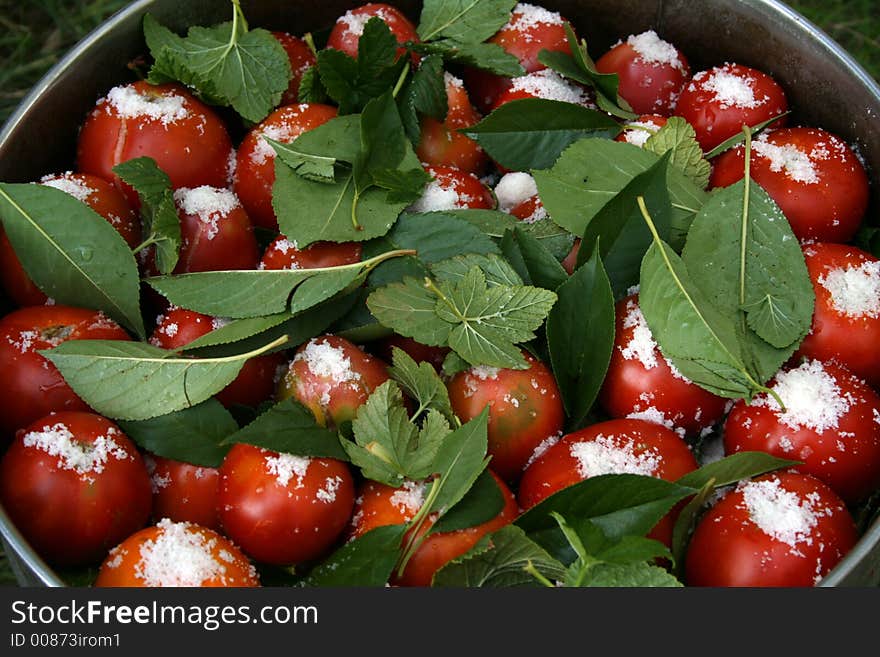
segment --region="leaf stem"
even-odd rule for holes
[[[450,309],[457,318],[464,322],[466,319],[452,301],[439,289],[431,278],[425,276],[425,287],[428,289],[441,299]]]
[[[745,139],[744,188],[741,233],[740,260],[740,281],[739,301],[741,310],[745,303],[746,258],[749,214],[750,184],[750,164],[751,142],[751,131],[749,127],[744,124],[743,129]],[[741,311],[744,318],[744,311]]]
[[[545,587],[552,588],[556,588],[554,584],[546,577],[541,573],[538,570],[534,565],[530,558],[522,569],[529,574]]]
[[[409,535],[407,542],[397,566],[398,577],[402,575],[409,561],[421,545],[427,536],[427,531],[423,534],[421,530],[430,513],[430,510],[438,496],[441,488],[441,477],[436,477],[433,481],[430,489],[421,507],[417,513],[409,523],[410,527],[407,531]]]
[[[248,31],[248,25],[242,9],[240,5],[240,0],[232,0],[233,8],[233,21],[231,39],[230,45],[236,45],[238,38],[239,21],[241,23],[240,28],[244,34]]]
[[[392,97],[396,98],[401,90],[411,68],[411,64],[408,60],[404,66],[398,79],[393,89],[392,93]]]
[[[157,238],[156,234],[153,233],[144,241],[136,247],[132,249],[132,254],[135,255],[144,249],[152,245],[157,244],[162,240]]]
[[[354,229],[359,231],[364,229],[360,225],[357,220],[357,208],[359,200],[360,193],[356,186],[354,193],[351,210],[351,219]]]

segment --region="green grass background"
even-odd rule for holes
[[[85,35],[113,13],[128,4],[128,0],[0,0],[0,123],[5,120],[40,77],[68,50]],[[792,0],[788,4],[819,26],[855,57],[875,79],[880,79],[880,7],[877,0]],[[0,552],[0,585],[16,584],[4,555]]]

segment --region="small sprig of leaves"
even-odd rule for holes
[[[144,34],[154,62],[147,79],[153,85],[176,80],[193,89],[207,102],[215,105],[230,106],[246,120],[256,123],[266,117],[279,102],[290,81],[292,73],[289,60],[281,44],[265,29],[250,30],[238,0],[232,0],[233,20],[211,27],[192,26],[185,37],[181,37],[161,25],[148,13],[144,19]]]
[[[692,126],[684,119],[680,117],[670,117],[665,125],[647,139],[643,147],[646,150],[661,156],[668,152],[670,153],[670,165],[677,168],[702,189],[707,188],[711,172],[711,165],[705,157],[696,138],[696,134]]]

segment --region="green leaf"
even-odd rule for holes
[[[145,420],[197,405],[223,389],[235,378],[246,361],[267,351],[286,340],[279,339],[256,350],[228,357],[199,359],[180,357],[174,353],[143,343],[112,340],[73,340],[65,342],[52,349],[39,352],[55,365],[71,388],[96,412],[107,417],[120,420]]]
[[[496,518],[504,508],[506,502],[504,496],[495,480],[488,470],[483,470],[463,498],[431,526],[430,533],[448,532],[475,527]]]
[[[230,413],[216,399],[208,399],[198,405],[168,414],[141,421],[119,421],[120,427],[138,446],[158,456],[196,465],[216,468],[220,465],[229,448],[223,441],[228,436],[238,431],[238,426]]]
[[[346,543],[318,565],[314,567],[302,584],[307,587],[383,587],[388,583],[399,555],[406,525],[391,525],[378,527],[353,540]]]
[[[386,237],[396,249],[409,249],[416,250],[419,261],[428,265],[465,253],[474,254],[500,254],[497,244],[478,228],[450,213],[440,212],[403,213]]]
[[[379,323],[388,328],[428,346],[446,346],[453,325],[438,319],[436,312],[437,297],[425,284],[425,280],[408,277],[401,282],[389,284],[370,293],[367,299],[367,307]]]
[[[348,459],[336,433],[318,425],[312,412],[291,398],[279,402],[264,412],[248,425],[226,437],[222,444],[229,446],[239,443],[243,443],[279,452],[298,456],[332,458],[344,461]]]
[[[796,466],[800,462],[777,458],[763,452],[740,452],[725,457],[689,473],[680,478],[677,483],[681,485],[696,488],[701,488],[712,480],[716,487],[721,487],[783,468]]]
[[[559,299],[547,318],[546,335],[553,372],[559,387],[570,427],[580,427],[588,415],[603,383],[613,350],[615,334],[615,310],[612,290],[598,253],[594,250],[590,258],[574,272],[572,276],[555,291]]]
[[[209,102],[231,107],[248,121],[256,123],[262,120],[279,104],[282,94],[288,87],[292,74],[288,57],[282,46],[266,29],[249,30],[237,0],[233,5],[233,21],[210,27],[191,27],[185,38],[178,37],[163,27],[149,14],[144,17],[144,30],[146,39],[155,63],[156,75],[164,78],[171,77],[194,89]]]
[[[534,569],[549,581],[562,580],[566,569],[561,564],[536,543],[527,537],[524,531],[515,525],[508,525],[493,533],[483,537],[470,551],[446,564],[435,573],[432,585],[438,587],[496,588],[540,585],[538,581],[528,570]]]
[[[328,99],[327,93],[321,81],[317,65],[312,65],[305,70],[301,76],[297,100],[301,103],[317,103],[326,104]]]
[[[517,58],[503,49],[500,45],[492,43],[462,43],[448,39],[427,43],[420,43],[410,44],[411,49],[418,53],[439,55],[447,62],[457,65],[475,68],[506,77],[516,77],[526,74],[524,69]]]
[[[644,172],[637,175],[616,195],[600,209],[586,227],[579,253],[579,265],[592,252],[594,245],[598,243],[601,257],[609,278],[615,298],[622,298],[632,286],[638,282],[641,262],[652,241],[652,236],[641,214],[637,199],[642,196],[658,232],[663,239],[669,238],[672,211],[667,186],[667,167],[670,156],[664,156]]]
[[[481,43],[493,35],[508,22],[516,0],[424,0],[418,28],[418,34],[422,41],[430,41],[443,38],[453,39],[462,43]]]
[[[47,296],[59,303],[103,311],[108,315],[143,338],[145,333],[139,302],[139,275],[136,261],[124,239],[108,222],[79,200],[60,190],[45,185],[0,183],[0,220],[10,242],[28,276]]]
[[[403,391],[418,403],[419,407],[412,417],[418,417],[422,411],[432,409],[438,411],[450,422],[455,422],[456,418],[450,402],[448,391],[444,382],[430,363],[426,362],[418,363],[404,351],[394,346],[392,350],[392,366],[388,368],[389,375],[399,384]]]
[[[502,238],[508,229],[518,226],[544,245],[558,260],[562,261],[572,248],[574,237],[570,232],[552,222],[550,219],[543,219],[530,223],[524,223],[516,217],[499,211],[470,209],[464,210],[447,211],[442,214],[459,218],[478,228],[487,235],[494,238]]]
[[[610,588],[629,587],[682,587],[683,585],[677,578],[662,567],[645,563],[620,564],[606,563],[602,563],[592,566],[582,580],[581,586]]]
[[[662,128],[648,138],[643,147],[646,150],[661,156],[667,152],[671,153],[670,164],[675,167],[693,181],[699,188],[704,189],[708,186],[711,170],[711,165],[704,157],[693,128],[686,120],[680,117],[670,117]]]
[[[171,181],[167,174],[159,168],[154,159],[147,157],[140,157],[115,165],[112,171],[137,192],[141,205],[140,211],[145,239],[142,245],[152,244],[155,249],[156,266],[161,274],[170,274],[178,262],[181,239],[180,222],[173,196]]]
[[[488,444],[487,432],[488,418],[488,407],[476,417],[443,438],[433,462],[433,471],[439,473],[440,477],[436,485],[439,489],[434,497],[428,512],[437,512],[442,516],[463,499],[487,465],[486,453]]]
[[[530,281],[536,286],[553,291],[570,278],[560,263],[546,247],[522,226],[518,225],[513,228],[511,235],[522,257],[524,265],[528,272]]]
[[[478,123],[460,131],[476,141],[495,161],[511,170],[545,169],[552,166],[562,152],[573,143],[586,137],[614,137],[620,130],[620,126],[605,113],[571,103],[535,98],[524,98],[503,104]]]
[[[274,149],[278,158],[299,175],[310,180],[329,183],[335,182],[335,166],[337,162],[336,157],[316,155],[300,151],[296,145],[282,143],[263,135],[262,138]]]
[[[421,136],[420,125],[420,115],[430,116],[440,121],[444,121],[448,110],[448,103],[442,58],[438,55],[429,55],[422,59],[411,79],[397,96],[398,109],[408,138],[414,144],[418,144]]]
[[[494,253],[485,254],[472,253],[465,255],[460,255],[430,264],[430,271],[438,281],[455,282],[460,282],[475,265],[484,273],[488,287],[501,286],[517,286],[522,285],[523,281],[507,260]]]
[[[148,278],[147,282],[173,304],[212,316],[235,318],[262,317],[272,314],[301,312],[326,300],[362,279],[371,268],[387,259],[405,255],[405,251],[391,251],[366,261],[336,267],[292,270],[236,270],[203,272]]]
[[[622,190],[637,175],[646,171],[659,160],[658,156],[633,145],[606,139],[587,138],[574,143],[565,150],[550,170],[533,172],[543,205],[555,223],[576,235],[583,235],[587,226],[600,209]],[[667,172],[669,195],[673,206],[671,242],[676,245],[684,243],[684,238],[694,216],[708,199],[708,194],[698,187],[678,170],[670,167]]]

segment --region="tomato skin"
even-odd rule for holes
[[[775,117],[788,110],[788,104],[784,91],[767,73],[738,64],[728,63],[710,70],[698,72],[684,88],[676,106],[676,115],[685,118],[695,130],[697,139],[704,151],[708,151],[741,131],[743,125],[752,126]],[[725,103],[717,99],[714,90],[705,88],[712,80],[716,80],[718,75],[733,77],[746,82],[753,92],[755,106],[751,107]],[[785,126],[786,117],[782,117],[774,124],[777,128]]]
[[[234,149],[223,122],[211,109],[179,84],[151,85],[142,80],[121,87],[127,92],[131,92],[145,103],[162,102],[162,98],[177,98],[186,114],[179,118],[165,121],[142,114],[129,116],[121,113],[108,97],[102,98],[86,119],[79,134],[77,149],[77,170],[111,180],[123,191],[131,204],[139,208],[138,196],[113,173],[112,168],[117,164],[142,156],[150,156],[169,177],[173,188],[208,186],[224,187],[228,182],[230,154]]]
[[[292,76],[288,88],[282,95],[280,106],[298,103],[299,89],[303,75],[307,69],[313,66],[317,63],[315,55],[304,40],[284,32],[274,31],[271,33],[282,46],[287,54],[291,66]]]
[[[495,473],[489,470],[504,498],[504,507],[495,517],[477,526],[458,530],[431,534],[425,539],[410,559],[401,575],[393,574],[391,583],[399,586],[414,587],[430,586],[434,575],[441,567],[471,549],[484,535],[496,531],[514,520],[520,512],[514,496],[508,487]],[[366,480],[360,487],[349,532],[349,539],[356,538],[377,527],[408,523],[416,514],[418,509],[394,501],[394,494],[400,490],[372,480]],[[436,519],[431,515],[422,528],[421,535],[428,531]]]
[[[608,414],[615,418],[625,418],[635,413],[658,411],[667,422],[691,435],[699,434],[701,430],[718,422],[724,415],[726,400],[709,392],[690,381],[675,375],[672,368],[655,342],[648,363],[641,361],[639,350],[632,347],[637,334],[648,329],[638,305],[638,294],[632,294],[616,303],[615,341],[609,366],[599,396],[599,401]]]
[[[174,522],[164,519],[156,525],[145,528],[130,536],[112,550],[102,564],[94,586],[99,587],[198,586],[205,587],[259,587],[260,582],[256,571],[247,558],[233,542],[209,528],[186,522]],[[186,564],[183,564],[183,573],[173,573],[174,564],[165,564],[159,581],[153,582],[146,578],[157,575],[150,572],[142,553],[147,551],[169,533],[181,530],[192,540],[199,543],[222,574],[213,576],[198,583],[179,579],[192,575],[186,572]],[[174,550],[163,551],[159,548],[159,553],[170,552]]]
[[[841,243],[850,241],[855,235],[868,207],[869,197],[869,182],[864,168],[850,147],[837,136],[817,128],[796,127],[775,130],[761,135],[753,144],[750,166],[751,177],[762,186],[779,206],[788,220],[796,237],[802,241],[810,240]],[[709,187],[726,187],[742,179],[744,174],[744,147],[740,145],[718,156],[714,163]],[[807,158],[814,178],[799,180],[789,174],[786,168],[774,167],[773,160],[757,151],[767,143],[772,148],[796,149],[802,158]]]
[[[571,250],[562,261],[561,264],[565,270],[571,276],[577,268],[577,261],[579,256],[579,252],[581,244],[581,238],[575,238]]]
[[[219,530],[219,518],[217,510],[217,497],[219,486],[219,471],[215,468],[200,466],[151,454],[147,454],[144,458],[151,479],[153,495],[153,518],[160,520],[164,517],[176,522],[191,522],[210,529]]]
[[[354,419],[358,409],[378,386],[388,380],[387,365],[344,338],[331,335],[325,335],[313,339],[298,348],[284,375],[279,382],[276,395],[279,400],[294,397],[312,411],[320,426],[338,426],[343,422]],[[334,362],[344,364],[337,372]]]
[[[358,242],[339,243],[322,241],[315,242],[301,250],[283,236],[279,236],[268,245],[257,268],[269,270],[325,268],[352,264],[362,261],[362,244]]]
[[[672,114],[679,96],[691,73],[687,59],[681,51],[676,48],[678,63],[667,62],[661,63],[648,61],[642,57],[630,41],[642,38],[645,34],[632,36],[628,39],[617,44],[596,61],[596,69],[601,73],[606,74],[617,73],[619,81],[619,95],[628,102],[634,112],[640,114],[656,114],[668,116]]]
[[[777,482],[781,489],[796,494],[801,503],[811,499],[818,524],[809,532],[809,538],[792,546],[765,532],[752,518],[741,485],[718,501],[699,521],[688,546],[685,563],[685,582],[690,586],[741,587],[763,587],[778,586],[791,587],[812,586],[832,569],[855,544],[858,538],[855,524],[842,500],[827,486],[817,479],[808,475],[789,472],[779,472],[756,478],[756,482]]]
[[[40,184],[58,187],[65,191],[65,186],[70,186],[74,190],[84,194],[84,203],[110,223],[116,229],[132,249],[139,245],[141,233],[140,220],[136,211],[131,207],[123,194],[110,182],[100,177],[89,174],[68,172],[66,173],[46,176],[41,179]],[[0,226],[0,282],[7,295],[17,306],[44,305],[48,298],[33,282],[24,270],[4,230]]]
[[[421,198],[406,208],[410,212],[427,212],[460,209],[495,209],[495,198],[489,188],[484,185],[476,175],[451,166],[435,166],[427,165],[424,170],[434,179],[426,186]]]
[[[357,58],[359,41],[363,28],[361,22],[366,23],[369,18],[377,16],[382,19],[400,44],[404,44],[409,41],[416,42],[420,41],[415,25],[396,7],[383,3],[368,3],[351,10],[337,20],[328,37],[327,47],[342,51],[351,57]],[[405,52],[405,48],[398,48],[398,57]]]
[[[60,565],[83,565],[98,562],[113,545],[144,525],[151,511],[150,482],[145,465],[135,446],[114,423],[96,414],[87,412],[57,412],[43,417],[19,432],[0,463],[0,500],[12,521],[38,553],[52,563]],[[103,464],[87,467],[81,472],[65,464],[62,452],[53,454],[40,447],[39,435],[56,430],[68,432],[69,442],[78,447],[77,463],[82,456],[84,445],[100,451],[103,440],[108,441]]]
[[[420,120],[420,140],[416,148],[416,154],[424,164],[438,166],[453,167],[479,176],[484,172],[490,159],[477,143],[458,131],[472,126],[479,122],[483,116],[473,107],[467,91],[459,79],[446,73],[445,77],[448,109],[446,117],[443,122],[429,116],[423,116]]]
[[[328,105],[313,103],[282,106],[273,112],[244,137],[236,153],[236,168],[233,177],[233,188],[254,225],[277,231],[278,225],[271,200],[275,174],[274,164],[275,152],[262,138],[263,134],[283,143],[289,143],[305,132],[319,126],[337,115],[337,109]]]
[[[880,317],[867,313],[857,316],[848,315],[836,308],[831,292],[823,285],[829,272],[839,269],[859,268],[879,262],[874,256],[853,246],[828,243],[811,243],[804,248],[805,260],[814,291],[816,302],[810,331],[801,344],[795,356],[839,363],[858,376],[864,379],[876,389],[880,387],[880,350],[876,349],[880,341]]]
[[[220,467],[220,484],[218,506],[221,524],[226,534],[241,547],[244,552],[258,561],[279,565],[295,564],[313,560],[325,554],[341,535],[350,519],[354,502],[354,481],[347,463],[327,458],[310,458],[304,475],[294,473],[286,483],[270,470],[271,459],[296,458],[244,444],[235,444]],[[333,490],[330,495],[320,493]]]
[[[390,364],[393,360],[393,351],[395,347],[402,350],[418,363],[426,362],[432,365],[438,372],[442,371],[443,362],[450,351],[449,347],[439,347],[424,345],[411,338],[395,334],[377,342],[374,352],[384,361]]]
[[[98,311],[59,305],[47,306],[32,306],[13,311],[0,320],[0,369],[3,373],[4,394],[0,400],[0,435],[7,436],[53,411],[89,411],[89,407],[76,395],[53,364],[37,352],[49,349],[67,340],[82,339],[130,340],[129,335],[117,324]]]
[[[744,451],[762,451],[777,457],[801,461],[795,470],[814,476],[827,484],[848,504],[863,500],[880,486],[880,422],[880,396],[864,382],[839,365],[808,360],[798,368],[788,367],[782,372],[789,373],[796,369],[807,371],[818,366],[830,376],[842,396],[850,400],[847,410],[839,416],[833,426],[821,430],[802,424],[791,426],[785,423],[778,406],[756,405],[766,403],[766,394],[757,396],[750,405],[741,400],[735,404],[725,422],[723,439],[726,455]],[[772,389],[782,374],[778,374],[767,386]]]
[[[519,479],[524,467],[536,448],[546,439],[561,431],[564,423],[564,412],[558,387],[549,367],[529,354],[523,353],[529,367],[523,370],[488,368],[472,368],[456,374],[447,384],[453,411],[464,424],[479,415],[489,405],[488,432],[488,454],[492,457],[492,469],[506,481],[511,483]]]
[[[697,462],[685,441],[675,433],[664,426],[643,420],[631,419],[616,419],[601,422],[563,436],[532,461],[526,468],[519,483],[517,497],[522,510],[528,510],[556,492],[582,481],[592,475],[582,472],[578,458],[571,452],[575,446],[582,443],[600,443],[606,439],[616,447],[624,447],[631,444],[631,451],[635,458],[650,457],[654,459],[651,475],[671,482],[698,468]],[[673,527],[679,509],[673,509],[648,533],[649,537],[671,545]]]

